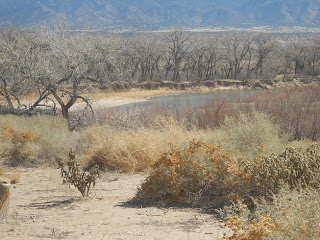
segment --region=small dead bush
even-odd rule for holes
[[[63,179],[63,184],[67,184],[72,185],[81,193],[83,197],[88,196],[89,196],[90,191],[94,186],[95,188],[96,181],[100,176],[100,174],[99,167],[96,165],[91,168],[89,172],[89,173],[84,172],[79,162],[76,160],[75,153],[71,150],[69,153],[69,159],[66,164],[66,167],[64,163],[61,159],[57,159],[59,168],[60,168],[61,172],[61,176]]]
[[[224,210],[227,215],[225,219],[226,223],[225,224],[232,232],[231,236],[225,236],[228,234],[224,234],[224,237],[220,240],[263,240],[270,236],[273,231],[277,229],[277,225],[269,215],[263,216],[252,216],[251,212],[246,205],[244,205],[239,202]]]

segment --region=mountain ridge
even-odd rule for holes
[[[63,21],[68,23],[70,27],[78,29],[95,28],[124,28],[147,29],[157,29],[177,26],[190,27],[194,28],[201,27],[235,26],[235,27],[258,26],[266,25],[273,26],[293,26],[320,27],[320,0],[210,0],[199,0],[195,1],[189,0],[120,0],[116,1],[110,0],[19,0],[2,0],[0,3],[0,21],[1,25],[12,25],[20,27],[29,26],[33,26],[41,24],[50,24]]]

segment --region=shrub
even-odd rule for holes
[[[75,153],[71,150],[69,153],[69,159],[67,163],[67,168],[65,168],[65,164],[64,163],[61,159],[57,159],[59,167],[61,171],[61,176],[63,179],[63,184],[71,184],[79,190],[83,197],[89,195],[91,188],[95,187],[96,181],[96,179],[100,177],[100,173],[99,168],[97,165],[93,166],[88,173],[83,172],[81,166],[75,157]]]
[[[35,161],[35,157],[34,144],[37,138],[35,134],[30,131],[24,132],[19,132],[15,131],[12,127],[8,126],[7,126],[2,129],[2,137],[4,137],[11,145],[7,150],[7,156],[9,156],[9,159],[5,162],[11,166],[15,166],[22,165],[27,166],[38,165]]]
[[[306,149],[289,147],[283,153],[278,155],[272,154],[266,157],[261,157],[248,164],[244,163],[246,165],[245,170],[251,172],[253,183],[252,189],[254,189],[251,194],[251,196],[267,196],[271,193],[276,193],[282,183],[288,184],[291,187],[311,187],[318,188],[320,183],[320,156],[318,153],[318,144],[313,144]]]
[[[229,118],[227,117],[222,125],[214,132],[213,137],[209,142],[214,145],[218,144],[222,144],[227,152],[234,156],[242,157],[246,159],[253,159],[263,154],[273,153],[271,152],[280,153],[284,149],[287,142],[287,138],[280,138],[279,135],[280,128],[274,124],[271,118],[267,114],[258,112],[253,112],[251,116],[241,115],[239,119]]]
[[[270,216],[263,217],[262,216],[260,220],[254,219],[250,221],[241,217],[237,216],[233,216],[231,217],[227,217],[225,226],[231,229],[233,233],[232,235],[228,237],[224,236],[221,240],[262,240],[269,236],[271,233],[276,227],[276,225],[272,223],[272,220]]]
[[[199,204],[203,206],[220,207],[241,200],[245,203],[252,209],[254,206],[252,200],[267,197],[271,194],[277,192],[282,183],[288,184],[293,187],[301,186],[319,188],[320,170],[320,157],[317,150],[317,145],[312,145],[306,150],[294,148],[287,148],[284,153],[278,155],[272,154],[266,157],[261,157],[248,161],[241,158],[237,159],[233,158],[220,147],[215,147],[203,142],[191,141],[188,147],[180,149],[173,149],[165,153],[155,164],[151,173],[147,178],[138,191],[135,200],[147,202]]]
[[[278,193],[273,195],[268,199],[264,199],[254,200],[255,209],[252,213],[247,207],[239,202],[231,206],[224,208],[220,213],[225,216],[226,224],[233,232],[231,236],[222,238],[226,240],[245,239],[249,240],[264,239],[274,240],[291,239],[318,239],[320,235],[320,227],[319,223],[320,219],[320,195],[319,190],[310,188],[293,188],[285,184],[280,188]]]
[[[188,147],[180,149],[174,149],[164,154],[155,164],[151,173],[142,185],[135,196],[135,200],[140,201],[149,202],[194,204],[201,205],[208,205],[218,207],[232,201],[236,201],[240,196],[241,189],[247,189],[241,184],[245,182],[238,179],[246,179],[248,176],[242,171],[238,167],[237,161],[233,160],[228,153],[223,152],[220,146],[214,147],[201,141],[191,141]]]
[[[272,202],[264,200],[255,202],[256,209],[254,214],[258,217],[262,215],[269,215],[271,218],[273,223],[277,226],[266,239],[274,240],[287,239],[319,239],[320,233],[320,196],[319,189],[305,188],[304,189],[298,188],[292,189],[289,185],[285,185],[278,191],[280,192],[272,197]]]

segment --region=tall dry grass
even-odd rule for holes
[[[78,149],[88,149],[83,152],[82,163],[86,166],[91,167],[97,163],[103,170],[128,172],[139,171],[143,171],[151,167],[156,160],[173,145],[182,145],[195,138],[207,138],[206,134],[195,130],[187,130],[184,125],[172,119],[159,118],[154,122],[152,126],[147,127],[141,126],[137,129],[125,128],[119,128],[107,125],[98,127],[92,127],[81,132],[78,137]]]

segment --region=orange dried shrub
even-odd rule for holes
[[[226,235],[220,240],[262,240],[266,237],[271,234],[274,229],[276,229],[276,224],[272,223],[272,220],[270,216],[266,216],[261,218],[261,220],[254,219],[250,222],[238,216],[235,216],[231,217],[227,217],[226,220],[226,227],[230,228],[233,232],[232,236],[227,237]]]
[[[203,206],[208,205],[218,207],[237,200],[243,195],[242,189],[246,189],[245,185],[249,177],[240,167],[237,160],[232,159],[229,154],[224,152],[221,146],[215,146],[202,142],[194,140],[190,142],[188,147],[180,149],[174,149],[164,154],[155,164],[152,171],[136,194],[135,200],[147,202],[155,202],[168,204],[171,203],[194,204]]]
[[[35,158],[35,152],[32,146],[37,140],[37,135],[30,131],[22,132],[14,130],[11,126],[7,126],[2,129],[2,134],[3,141],[5,141],[9,142],[10,146],[7,150],[6,156],[6,160],[5,162],[9,165],[13,166],[24,165],[30,165],[30,163],[34,162]]]

